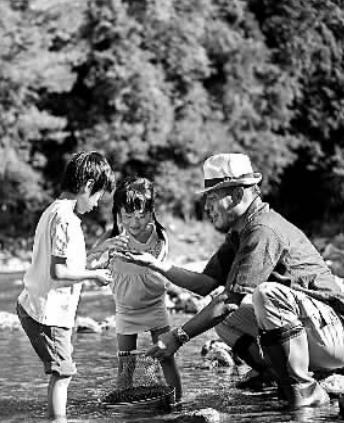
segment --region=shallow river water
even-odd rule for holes
[[[228,369],[217,369],[207,370],[198,368],[203,364],[200,350],[206,340],[215,338],[215,334],[211,331],[189,342],[177,353],[177,361],[181,372],[184,392],[183,402],[170,412],[163,412],[153,407],[141,408],[134,407],[106,409],[100,404],[99,399],[113,388],[116,367],[115,330],[111,330],[98,334],[76,334],[74,340],[74,357],[78,367],[78,374],[70,383],[68,406],[68,423],[105,423],[164,422],[182,413],[209,407],[216,409],[220,414],[220,421],[224,423],[251,422],[253,418],[261,423],[280,422],[339,422],[337,400],[332,400],[331,405],[318,409],[305,409],[296,413],[283,409],[273,391],[255,393],[236,390],[234,385],[240,376],[248,370],[244,366]],[[0,331],[0,423],[30,422],[49,422],[45,417],[47,378],[23,331]],[[114,313],[111,296],[95,292],[85,292],[81,298],[78,315],[89,316],[99,321]],[[16,298],[21,289],[20,284],[8,277],[0,277],[0,311],[14,312]],[[173,324],[178,325],[190,317],[182,314],[172,315]],[[149,345],[149,337],[145,335],[140,338],[139,347],[143,349]]]

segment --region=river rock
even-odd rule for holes
[[[198,261],[194,261],[184,264],[181,265],[184,269],[201,273],[204,269],[207,263],[207,261],[205,260],[202,260]]]
[[[102,327],[100,323],[89,317],[85,317],[79,316],[76,318],[75,327],[77,332],[80,333],[101,333],[102,331]]]
[[[185,291],[180,293],[176,299],[174,300],[175,304],[175,310],[178,311],[194,314],[199,312],[202,309],[209,303],[211,298],[209,296],[201,297],[194,295],[187,291]]]
[[[15,314],[2,311],[4,312],[0,312],[0,330],[17,330],[21,328],[21,327],[18,316]]]
[[[210,362],[210,367],[231,367],[236,364],[232,354],[232,349],[224,342],[220,340],[211,340],[206,342],[203,346],[201,350],[201,354],[206,361]]]
[[[342,374],[334,373],[320,381],[321,386],[327,391],[329,395],[336,397],[341,397],[339,396],[344,395],[344,375]]]
[[[174,419],[166,420],[167,422],[180,423],[220,423],[220,415],[218,411],[214,409],[210,408],[202,409],[186,413],[175,418]]]
[[[170,312],[174,312],[175,310],[175,303],[173,299],[174,298],[172,298],[168,295],[167,294],[165,301],[166,306],[167,308]]]
[[[107,316],[100,324],[101,329],[104,330],[108,330],[115,329],[116,327],[116,316],[114,315],[110,315],[112,316]]]

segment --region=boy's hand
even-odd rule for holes
[[[106,269],[97,269],[95,270],[96,274],[95,275],[96,281],[99,286],[106,286],[112,282],[112,274],[110,270]]]

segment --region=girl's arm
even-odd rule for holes
[[[111,230],[109,230],[104,232],[102,236],[93,244],[92,248],[88,251],[87,256],[87,266],[85,266],[89,269],[93,269],[96,268],[100,266],[100,262],[108,261],[109,258],[107,253],[107,259],[100,260],[103,254],[107,252],[108,250],[107,246],[105,245],[105,241],[109,238],[111,234]]]
[[[105,248],[104,247],[104,242],[111,237],[111,230],[107,230],[102,234],[92,246],[88,253],[88,257],[89,256],[93,254],[99,253],[100,251],[103,252]]]
[[[87,267],[90,268],[103,267],[108,265],[113,251],[117,251],[120,252],[128,248],[128,236],[123,233],[114,237],[110,237],[111,233],[111,229],[105,233],[90,251],[87,257]]]

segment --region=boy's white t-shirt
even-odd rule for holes
[[[53,280],[50,275],[51,255],[65,258],[68,267],[76,271],[85,269],[86,263],[86,253],[84,237],[81,226],[81,221],[74,212],[75,200],[59,199],[53,202],[43,213],[36,228],[31,265],[24,276],[24,289],[19,296],[18,301],[29,315],[38,322],[45,325],[70,328],[74,326],[74,320],[82,286],[82,282],[74,284],[69,287],[61,287],[61,281]]]

